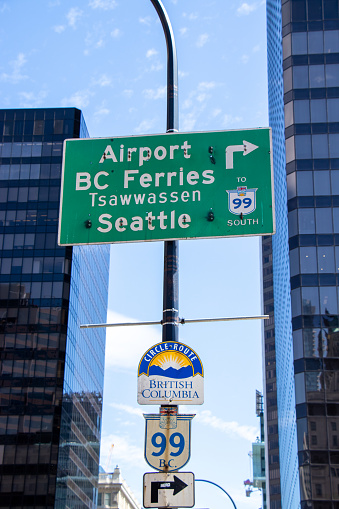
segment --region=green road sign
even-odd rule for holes
[[[63,167],[59,232],[59,245],[91,244],[199,238],[267,235],[275,233],[271,136],[270,128],[238,130],[197,133],[171,133],[159,135],[93,139],[73,139],[65,141]]]

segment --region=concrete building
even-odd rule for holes
[[[96,508],[105,347],[105,332],[101,330],[82,331],[79,327],[81,323],[102,322],[106,320],[108,290],[109,246],[79,247],[58,247],[57,242],[63,139],[88,136],[86,127],[81,111],[73,108],[50,109],[0,110],[0,239],[1,255],[0,278],[0,362],[0,507],[9,508],[61,509]]]
[[[98,509],[141,509],[141,506],[139,505],[130,489],[121,475],[120,470],[117,465],[113,473],[99,473],[98,498]]]

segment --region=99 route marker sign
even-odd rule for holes
[[[143,477],[143,506],[146,508],[161,507],[193,507],[195,503],[194,480],[194,474],[191,472],[176,472],[175,474],[167,473],[145,473]]]
[[[145,460],[151,467],[161,471],[171,472],[176,471],[186,465],[190,458],[191,440],[191,421],[196,414],[176,414],[173,419],[162,419],[161,414],[144,414],[146,428],[145,437]]]
[[[171,133],[156,135],[93,139],[72,139],[64,141],[58,245],[72,245],[222,237],[269,235],[275,233],[271,132],[269,128],[224,131],[193,133]]]

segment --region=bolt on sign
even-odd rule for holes
[[[203,366],[199,357],[190,347],[179,342],[161,342],[151,347],[141,358],[138,369],[138,404],[145,405],[153,404],[162,405],[166,404],[175,405],[181,404],[192,405],[203,404],[204,400],[204,377]]]
[[[60,245],[91,244],[237,236],[267,235],[275,233],[271,136],[271,130],[266,128],[235,131],[225,131],[194,133],[170,133],[158,135],[94,139],[72,139],[64,141],[62,181],[58,240]]]

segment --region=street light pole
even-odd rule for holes
[[[195,482],[205,482],[213,485],[219,488],[220,489],[228,496],[232,503],[234,507],[234,509],[237,509],[236,505],[234,501],[227,491],[219,485],[211,481],[203,479],[195,479]]]
[[[178,241],[164,241],[164,269],[163,292],[163,309],[162,332],[162,341],[178,341],[179,291],[179,264]],[[178,80],[177,57],[176,49],[172,27],[167,13],[161,1],[159,0],[151,0],[152,3],[156,10],[162,24],[166,40],[167,52],[167,133],[178,132]]]

